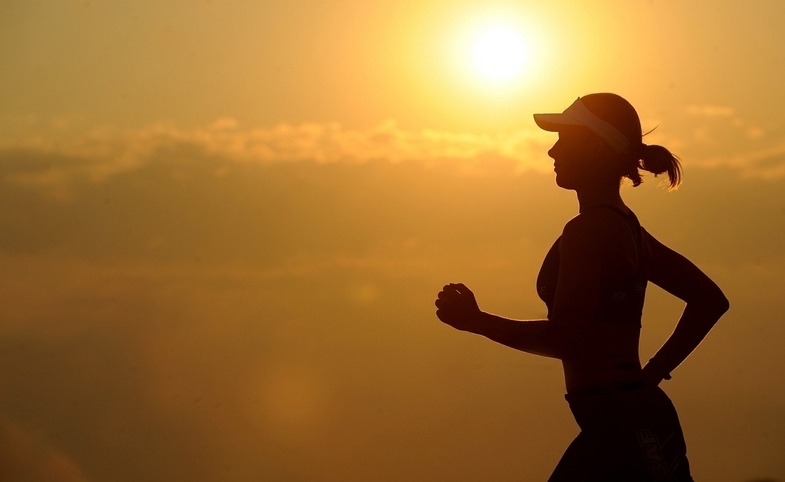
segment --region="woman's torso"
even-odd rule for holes
[[[603,274],[598,307],[588,327],[581,332],[580,352],[562,360],[568,394],[594,387],[617,386],[641,382],[641,367],[638,352],[642,311],[646,286],[644,238],[642,230],[634,214],[612,205],[600,205],[593,209],[602,208],[614,213],[618,222],[612,223],[614,231],[614,244],[608,247],[609,256],[603,263]],[[538,294],[548,307],[548,319],[552,313],[559,266],[559,240],[557,240],[546,256],[537,279]]]

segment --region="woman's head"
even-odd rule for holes
[[[640,120],[633,106],[622,97],[609,93],[598,93],[584,96],[578,99],[561,114],[535,114],[534,119],[541,128],[559,133],[560,139],[549,152],[556,162],[557,175],[559,171],[559,155],[563,158],[564,167],[569,163],[570,176],[582,176],[584,182],[591,182],[603,176],[628,177],[635,187],[642,182],[640,168],[656,175],[668,173],[671,188],[676,188],[681,180],[681,168],[678,158],[661,146],[643,144]],[[573,188],[578,179],[562,179],[561,187]]]

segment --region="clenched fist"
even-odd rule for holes
[[[479,308],[474,295],[464,284],[460,283],[455,284],[451,283],[443,287],[439,293],[435,304],[437,308],[436,315],[443,322],[457,329],[465,331],[473,331],[472,328],[476,327],[479,322],[479,316],[482,312]]]

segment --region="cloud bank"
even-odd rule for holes
[[[513,162],[520,171],[532,170],[545,171],[551,169],[546,153],[554,139],[553,135],[537,129],[523,129],[507,134],[484,134],[458,133],[434,130],[407,131],[388,121],[367,130],[348,129],[336,123],[306,123],[299,125],[282,124],[269,128],[240,129],[236,120],[227,117],[218,119],[207,127],[188,129],[162,124],[139,129],[120,130],[109,128],[95,130],[85,135],[64,139],[54,139],[38,136],[19,141],[7,141],[0,144],[0,149],[7,151],[26,151],[59,156],[83,161],[72,166],[47,166],[47,173],[14,173],[15,179],[22,183],[55,184],[73,175],[83,175],[97,182],[113,174],[138,168],[150,159],[153,153],[189,150],[238,162],[266,164],[299,161],[358,164],[374,161],[382,161],[394,163],[410,161],[429,163],[447,160],[466,161],[488,158],[498,158]]]
[[[13,153],[19,157],[44,154],[61,158],[60,162],[37,165],[5,162],[0,168],[6,176],[19,184],[60,189],[77,177],[97,183],[119,173],[138,169],[156,157],[188,152],[245,163],[271,164],[307,161],[322,164],[360,164],[377,161],[393,163],[414,162],[430,165],[442,162],[451,162],[460,166],[467,175],[483,175],[491,168],[487,160],[504,161],[517,173],[530,171],[549,172],[553,164],[546,153],[555,140],[554,134],[530,127],[504,133],[463,133],[426,129],[415,131],[402,128],[393,121],[387,121],[368,129],[350,129],[338,123],[304,123],[299,125],[281,124],[273,127],[243,128],[232,117],[222,117],[204,127],[184,128],[162,123],[136,129],[98,128],[84,134],[64,136],[35,135],[22,139],[0,141],[0,152]],[[656,132],[653,137],[663,139],[662,143],[681,152],[688,151],[687,165],[707,168],[726,167],[736,170],[743,176],[765,179],[778,179],[785,175],[785,143],[770,139],[764,148],[754,143],[765,136],[764,130],[736,116],[732,107],[712,105],[690,105],[684,110],[691,116],[709,123],[695,127],[692,139]],[[737,136],[743,148],[736,148],[726,155],[717,140]]]

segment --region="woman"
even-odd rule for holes
[[[682,432],[672,403],[657,385],[688,357],[730,305],[718,286],[687,259],[665,246],[644,230],[620,196],[620,183],[626,176],[636,186],[641,183],[640,169],[669,177],[671,189],[679,185],[682,171],[678,159],[662,146],[643,144],[640,121],[634,108],[617,94],[601,93],[581,97],[561,114],[535,114],[534,119],[541,128],[558,133],[559,139],[547,154],[554,159],[557,186],[577,192],[580,213],[566,224],[562,234],[547,254],[537,279],[537,292],[549,309],[546,320],[513,321],[480,310],[472,292],[463,284],[449,284],[437,295],[437,318],[455,328],[477,334],[522,351],[562,360],[569,406],[581,429],[548,481],[692,481]],[[643,368],[639,360],[638,347],[645,290],[648,280],[687,303],[673,334]]]

